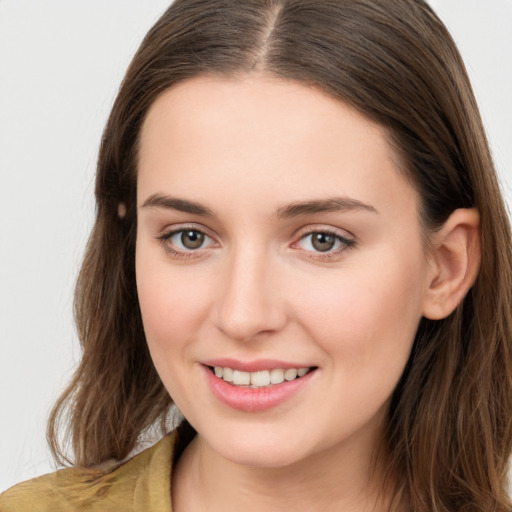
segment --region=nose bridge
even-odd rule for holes
[[[281,306],[273,278],[276,271],[276,262],[272,260],[265,248],[261,247],[257,248],[253,246],[234,247],[231,254],[225,261],[223,271],[220,277],[221,283],[217,306],[217,327],[231,338],[240,341],[250,340],[259,334],[273,332],[279,330],[285,322],[285,312]]]

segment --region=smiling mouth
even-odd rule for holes
[[[275,369],[250,372],[232,369],[228,367],[210,366],[210,370],[214,373],[216,377],[234,386],[239,387],[255,388],[270,387],[284,382],[288,382],[299,379],[316,369],[316,367],[289,368],[285,369],[275,368]]]

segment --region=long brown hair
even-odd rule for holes
[[[83,354],[73,380],[55,406],[50,419],[48,435],[55,457],[66,460],[56,435],[63,413],[69,414],[68,429],[76,463],[87,466],[112,458],[123,459],[137,444],[142,431],[164,420],[172,403],[154,368],[145,341],[135,284],[136,188],[138,138],[146,113],[159,94],[177,82],[204,73],[232,76],[257,70],[318,87],[385,127],[404,173],[421,197],[421,218],[427,232],[439,228],[455,209],[477,207],[481,217],[482,263],[477,281],[457,310],[441,322],[422,319],[408,365],[391,401],[386,438],[390,474],[398,484],[395,501],[414,511],[499,511],[512,510],[506,494],[506,474],[512,439],[512,246],[510,228],[478,109],[461,57],[447,30],[424,0],[176,0],[148,33],[128,69],[105,130],[99,156],[96,185],[97,215],[76,287],[75,312]],[[119,214],[120,203],[127,210]]]

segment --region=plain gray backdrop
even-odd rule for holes
[[[93,192],[94,167],[101,133],[124,71],[143,36],[169,3],[163,0],[0,0],[0,401],[0,491],[19,481],[53,470],[45,439],[46,418],[51,405],[70,376],[79,353],[72,317],[72,289],[94,213]],[[508,203],[512,205],[512,0],[431,0],[432,4],[450,29],[464,57],[481,109],[496,163],[502,179]]]

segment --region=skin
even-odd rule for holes
[[[202,76],[178,84],[162,94],[151,107],[142,130],[137,188],[138,216],[136,259],[137,284],[144,326],[152,358],[166,388],[198,434],[179,461],[173,475],[172,495],[174,511],[217,510],[385,510],[387,497],[379,492],[379,469],[386,461],[375,456],[382,434],[390,398],[408,359],[421,315],[444,316],[439,293],[463,295],[471,280],[464,258],[454,258],[447,248],[440,259],[426,253],[418,216],[419,197],[400,172],[383,129],[344,104],[306,85],[258,74],[234,78]],[[246,361],[273,359],[317,368],[305,386],[283,403],[266,411],[248,412],[230,408],[214,396],[205,377],[204,361],[222,357]],[[351,208],[283,216],[286,207],[297,202],[324,200],[349,197]],[[181,211],[150,200],[156,195],[201,203],[212,215]],[[454,248],[468,245],[465,215],[440,232],[441,242],[455,231]],[[333,250],[321,252],[312,244],[311,232],[327,232],[351,241],[347,244],[336,238]],[[184,228],[207,234],[199,249],[186,249],[174,233]],[[461,272],[467,276],[447,291],[446,280]],[[365,205],[354,209],[354,200]]]

